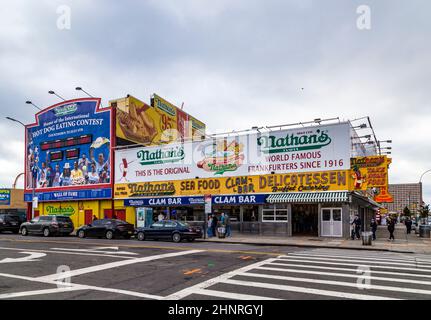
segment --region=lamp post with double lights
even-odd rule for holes
[[[35,218],[34,217],[34,202],[36,197],[35,196],[35,184],[36,182],[34,177],[35,175],[36,170],[37,170],[34,164],[33,163],[33,167],[31,169],[31,173],[32,181],[31,179],[32,189],[32,204],[31,209],[32,207],[31,214],[31,219]],[[6,119],[20,124],[25,128],[26,128],[25,124],[22,122],[16,119],[10,117],[6,117]]]

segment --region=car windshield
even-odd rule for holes
[[[113,223],[118,224],[126,224],[128,223],[122,220],[114,219],[116,220],[112,220]]]

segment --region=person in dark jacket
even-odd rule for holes
[[[373,240],[376,240],[377,223],[375,220],[376,219],[371,219],[370,227],[373,235]]]
[[[212,223],[211,227],[213,236],[216,236],[217,235],[216,231],[218,223],[218,219],[216,214],[213,215]]]
[[[407,230],[407,234],[410,234],[411,232],[412,224],[412,220],[408,217],[405,222],[405,225]]]
[[[389,241],[391,240],[395,240],[394,236],[395,224],[395,219],[393,218],[389,218],[388,223],[387,221],[388,226],[389,227],[387,227],[390,234]]]
[[[360,217],[357,215],[356,215],[353,222],[352,223],[354,227],[356,239],[360,239],[360,232],[362,223]]]

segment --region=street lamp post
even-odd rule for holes
[[[56,93],[53,91],[51,90],[47,92],[50,94],[52,94],[56,96],[64,101],[66,101],[64,98],[60,96]]]
[[[33,179],[33,169],[32,167],[31,174],[32,172],[31,178],[32,176],[31,184],[32,182],[32,202],[31,209],[32,207],[31,215],[31,219],[35,218],[34,217],[34,208],[35,190],[35,182]],[[11,121],[16,122],[20,124],[25,128],[26,127],[25,124],[18,120],[10,117],[7,117],[5,118]]]

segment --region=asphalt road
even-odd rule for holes
[[[132,299],[179,300],[242,299],[246,300],[285,299],[431,299],[431,256],[365,251],[330,249],[312,249],[292,247],[212,243],[204,242],[175,244],[171,242],[126,240],[80,239],[73,237],[25,237],[9,234],[0,234],[0,299],[47,299],[51,300],[100,299]]]

